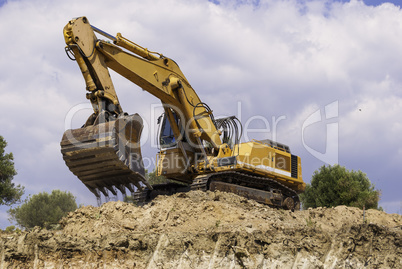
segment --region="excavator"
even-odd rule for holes
[[[124,198],[129,190],[137,202],[147,203],[159,194],[166,194],[194,190],[231,192],[243,197],[275,207],[290,210],[300,210],[299,194],[304,191],[306,185],[303,181],[300,157],[292,154],[288,146],[268,139],[241,142],[242,130],[241,124],[235,116],[215,119],[211,108],[201,100],[184,75],[175,61],[159,53],[151,51],[127,39],[119,33],[113,36],[90,24],[86,16],[69,20],[63,31],[66,44],[65,50],[67,55],[78,64],[86,84],[86,97],[92,104],[93,112],[81,128],[65,130],[60,145],[64,161],[68,167],[97,198],[99,203],[103,194],[107,201],[112,197],[116,197],[120,191]],[[157,156],[156,172],[169,180],[166,184],[150,184],[146,176],[141,152],[140,141],[143,124],[140,114],[129,115],[123,111],[109,73],[109,68],[160,100],[163,107],[163,113],[158,120],[160,130],[158,135],[159,149]],[[108,40],[99,39],[97,35],[101,36]]]

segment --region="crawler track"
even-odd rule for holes
[[[300,202],[297,193],[293,190],[271,178],[257,176],[235,171],[230,171],[228,172],[221,172],[198,176],[194,181],[192,185],[188,187],[182,187],[179,191],[196,190],[200,190],[204,191],[209,190],[213,191],[218,190],[228,192],[232,192],[249,199],[275,207],[293,210],[300,210]],[[135,199],[139,204],[143,204],[151,200],[158,195],[155,191],[147,189],[136,192]],[[159,191],[162,194],[171,194],[175,193],[176,185],[166,184],[164,185],[158,185]]]

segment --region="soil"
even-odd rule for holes
[[[8,234],[3,232],[0,236],[1,259],[0,268],[255,268],[402,268],[402,216],[398,214],[389,214],[376,210],[363,211],[357,208],[342,206],[331,208],[319,208],[293,212],[272,208],[230,193],[193,191],[169,196],[159,196],[151,203],[141,207],[119,201],[106,203],[99,207],[88,206],[77,209],[62,220],[58,230],[47,230],[36,228],[28,232]]]

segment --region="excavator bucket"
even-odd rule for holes
[[[76,129],[67,130],[64,134],[61,143],[61,151],[66,164],[74,175],[76,175],[97,198],[100,204],[102,193],[108,202],[110,194],[116,197],[119,190],[125,198],[127,189],[133,194],[137,189],[142,190],[144,185],[152,189],[145,177],[145,173],[140,146],[140,138],[143,125],[142,118],[137,114],[121,117],[116,120]]]

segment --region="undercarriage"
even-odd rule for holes
[[[300,210],[300,201],[297,193],[293,190],[278,182],[273,179],[248,174],[234,171],[230,171],[228,172],[221,172],[198,176],[189,187],[188,186],[176,183],[170,183],[153,185],[153,190],[146,188],[142,191],[138,191],[134,193],[134,200],[138,205],[142,205],[151,201],[158,195],[170,195],[179,192],[184,192],[192,190],[211,191],[218,191],[234,193],[245,198],[254,200],[260,203],[266,204],[270,206],[290,210]]]

